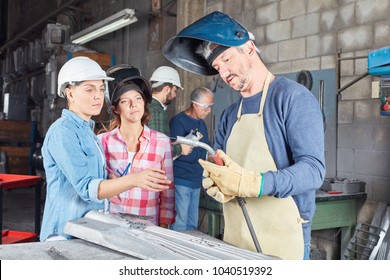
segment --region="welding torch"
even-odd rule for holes
[[[187,137],[179,136],[174,137],[170,138],[177,143],[182,144],[188,145],[194,147],[200,147],[204,149],[208,152],[209,158],[211,160],[216,164],[222,166],[225,164],[213,148],[207,144],[195,139],[191,139]],[[262,254],[262,251],[254,229],[246,207],[246,201],[243,197],[235,196],[236,200],[241,208],[246,222],[253,241],[257,252]]]

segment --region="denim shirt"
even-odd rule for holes
[[[42,148],[42,152],[47,184],[45,207],[44,210],[40,238],[41,242],[54,235],[60,235],[68,239],[72,237],[64,233],[64,228],[67,221],[83,217],[90,210],[103,208],[103,200],[98,199],[98,187],[101,181],[107,177],[105,160],[102,148],[93,130],[95,121],[91,120],[88,122],[84,120],[76,114],[66,109],[63,109],[62,116],[51,125],[45,137]]]

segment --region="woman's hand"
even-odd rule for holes
[[[130,189],[135,187],[139,187],[149,191],[158,192],[169,189],[171,182],[167,177],[164,170],[156,167],[150,167],[150,168],[140,171],[136,173],[132,173],[119,177],[114,176],[113,178],[106,180],[102,180],[99,185],[98,194],[98,199],[110,198]]]
[[[131,177],[132,183],[134,185],[141,188],[151,191],[158,192],[163,190],[168,189],[171,182],[167,177],[165,174],[165,171],[159,168],[153,167],[149,168],[136,173],[132,173],[125,176],[127,177]]]

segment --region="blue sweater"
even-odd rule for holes
[[[278,197],[282,198],[292,196],[298,207],[302,218],[311,222],[303,224],[305,242],[310,241],[310,225],[315,212],[315,192],[322,184],[325,174],[324,141],[323,121],[318,102],[311,92],[301,85],[291,80],[281,77],[277,77],[270,85],[263,111],[266,140],[278,170],[264,173],[264,184],[263,195]],[[241,100],[243,100],[242,114],[258,113],[262,92],[248,98],[241,98],[223,111],[216,132],[214,149],[221,149],[226,151],[226,144],[233,126],[237,119],[237,112]]]
[[[199,159],[205,159],[207,153],[205,149],[196,146],[188,156],[180,155],[174,162],[174,180],[175,184],[183,185],[192,188],[200,188],[202,185],[202,179],[203,169],[198,162]],[[169,124],[172,137],[188,135],[192,130],[198,130],[203,136],[199,141],[210,145],[207,128],[205,122],[194,118],[182,112],[179,113],[171,119]]]

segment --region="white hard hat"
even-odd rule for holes
[[[160,66],[160,67],[156,69],[153,73],[151,79],[150,77],[150,82],[152,86],[152,88],[155,88],[165,83],[169,83],[174,85],[182,90],[183,90],[183,87],[181,86],[179,74],[178,73],[174,68],[166,66]]]
[[[57,94],[61,97],[65,98],[66,96],[64,91],[67,85],[72,82],[79,82],[91,80],[101,80],[105,81],[105,88],[106,94],[108,97],[107,86],[107,81],[115,80],[114,78],[108,77],[105,72],[100,66],[97,62],[87,57],[79,56],[67,61],[60,70],[58,76],[58,81]]]

